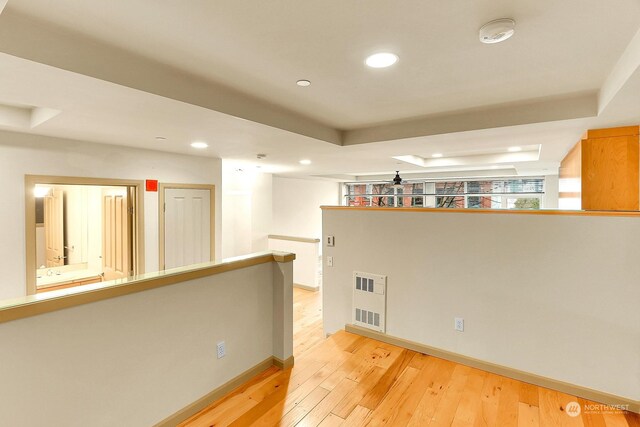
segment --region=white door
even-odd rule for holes
[[[64,193],[62,189],[53,188],[45,198],[44,203],[45,250],[46,256],[46,267],[59,267],[65,265],[64,258]]]
[[[165,216],[164,233],[165,269],[173,268],[211,261],[211,233],[210,190],[202,189],[165,189]]]

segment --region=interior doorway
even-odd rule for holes
[[[159,259],[159,265],[162,270],[181,267],[215,260],[215,241],[214,237],[215,223],[215,187],[211,185],[189,184],[161,184],[159,186],[159,238],[160,242]]]
[[[144,272],[142,238],[142,201],[139,196],[143,182],[105,179],[65,177],[26,176],[26,198],[27,294],[31,294],[99,282],[126,278]]]

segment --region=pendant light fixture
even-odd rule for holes
[[[393,188],[394,188],[398,189],[403,188],[402,182],[402,178],[399,175],[399,171],[396,171],[396,174],[394,178],[393,179]]]

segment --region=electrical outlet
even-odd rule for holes
[[[463,332],[464,330],[464,319],[462,318],[456,318],[458,317],[454,318],[454,327],[456,331]]]
[[[225,343],[226,342],[222,341],[218,343],[217,344],[217,358],[219,359],[225,356],[226,354],[226,348]]]
[[[328,247],[332,247],[335,246],[335,237],[333,236],[327,236],[327,238],[326,243]]]
[[[327,266],[329,267],[333,267],[333,257],[331,256],[327,256]]]

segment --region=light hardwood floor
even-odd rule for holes
[[[342,331],[324,340],[322,334],[320,294],[294,289],[294,339],[295,367],[283,371],[271,368],[185,422],[182,426],[194,427],[213,426],[363,426],[367,425],[416,426],[539,426],[543,427],[566,426],[633,426],[640,427],[640,416],[633,414],[582,413],[572,418],[564,411],[568,402],[577,401],[583,406],[589,402],[582,399],[415,352]]]

